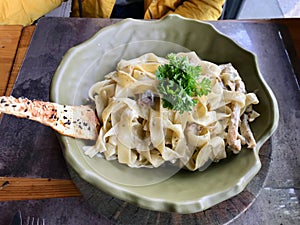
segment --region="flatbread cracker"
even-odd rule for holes
[[[60,134],[76,138],[83,139],[92,140],[96,140],[98,136],[99,122],[97,117],[94,111],[91,107],[87,106],[71,106],[37,100],[30,100],[26,98],[15,98],[12,96],[2,96],[0,99],[0,112],[7,114],[13,115],[20,118],[24,118],[36,121],[52,128]]]

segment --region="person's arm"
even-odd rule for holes
[[[215,20],[219,19],[222,13],[222,8],[225,0],[188,0],[184,1],[176,0],[154,1],[149,0],[145,0],[145,8],[146,10],[144,19],[158,19],[164,17],[169,14],[178,14],[184,17],[202,20]]]
[[[61,5],[64,0],[0,0],[0,25],[22,25],[24,26],[32,24],[36,20],[54,9]]]
[[[218,20],[220,17],[222,13],[222,8],[225,1],[226,0],[187,0],[189,1],[184,1],[183,4],[179,5],[174,11],[170,11],[166,14],[177,14],[181,15],[185,17],[197,19],[202,20]]]

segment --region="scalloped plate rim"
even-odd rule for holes
[[[62,136],[58,134],[59,140],[65,150],[64,153],[66,160],[79,175],[82,178],[100,189],[113,196],[151,210],[168,211],[172,209],[179,213],[192,213],[204,210],[229,198],[239,194],[259,171],[261,167],[261,162],[258,154],[261,147],[274,133],[278,126],[279,115],[278,104],[272,91],[262,76],[257,65],[257,58],[255,54],[245,49],[211,25],[206,22],[189,19],[176,15],[171,15],[161,20],[149,21],[144,21],[128,18],[102,29],[96,33],[89,39],[80,44],[69,49],[63,58],[52,80],[51,87],[50,99],[59,103],[59,97],[54,93],[57,93],[58,83],[61,75],[66,68],[68,61],[81,49],[94,42],[100,34],[113,27],[117,27],[127,23],[160,23],[165,20],[174,19],[178,19],[200,23],[210,27],[217,33],[235,44],[239,48],[253,56],[255,61],[258,76],[263,85],[268,91],[272,100],[274,121],[271,127],[261,138],[257,143],[254,153],[256,160],[255,165],[244,176],[240,178],[238,182],[230,188],[209,196],[218,199],[207,204],[205,197],[197,199],[193,201],[180,201],[166,202],[160,199],[150,199],[144,196],[137,195],[136,193],[125,188],[118,184],[103,179],[99,179],[99,175],[87,170],[88,166],[77,165],[77,167],[72,166],[76,163],[72,154],[71,155],[72,138]]]

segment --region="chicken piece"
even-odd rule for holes
[[[245,112],[242,117],[241,125],[240,126],[240,130],[243,137],[244,135],[245,141],[246,139],[247,147],[250,148],[254,148],[256,146],[256,142],[254,138],[253,134],[250,128],[248,121],[248,116]]]
[[[236,103],[232,103],[232,112],[229,125],[228,128],[227,142],[229,146],[233,151],[235,153],[239,152],[241,149],[241,142],[238,138],[238,131],[240,116],[240,110],[241,110],[240,106]]]

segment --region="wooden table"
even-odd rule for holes
[[[37,199],[76,197],[82,196],[71,179],[58,179],[38,178],[30,177],[26,178],[22,177],[5,177],[0,177],[0,201],[28,200]],[[12,89],[16,79],[32,37],[36,27],[34,26],[23,27],[19,26],[0,26],[0,95],[10,95]],[[242,22],[265,23],[271,23],[280,26],[285,36],[283,40],[296,74],[299,78],[300,71],[299,67],[300,49],[300,19],[274,19],[272,20],[266,20],[244,21]],[[250,216],[245,216],[245,220],[241,219],[237,221],[244,222],[249,221]],[[299,193],[299,186],[295,189]],[[297,185],[299,185],[299,180],[296,180]]]
[[[25,27],[19,26],[0,26],[0,78],[1,76],[0,85],[0,96],[4,95],[9,96],[14,84],[21,66],[35,29],[34,25]],[[0,192],[0,201],[15,200],[23,200],[35,198],[39,199],[40,198],[77,196],[81,195],[71,180],[53,180],[37,178],[16,178],[0,177],[0,184],[3,184],[1,189],[6,191]],[[47,192],[41,190],[47,187]],[[29,195],[23,193],[33,193]]]

